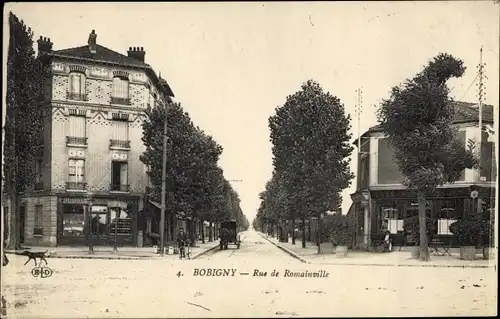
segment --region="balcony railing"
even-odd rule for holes
[[[111,104],[128,105],[130,105],[130,98],[129,98],[111,97]]]
[[[66,96],[68,100],[83,101],[87,101],[88,99],[87,95],[86,93],[72,92],[67,91],[66,94]]]
[[[130,141],[128,140],[117,140],[111,139],[110,142],[110,146],[111,148],[115,148],[130,149]]]
[[[43,182],[35,182],[34,185],[34,189],[35,191],[39,191],[44,189],[44,185]]]
[[[111,184],[111,191],[124,192],[129,192],[129,186],[131,185],[125,184]]]
[[[66,144],[69,145],[75,145],[86,146],[88,138],[86,137],[81,137],[67,136],[67,139]]]
[[[87,183],[85,182],[67,182],[66,185],[66,189],[69,190],[86,190],[87,188]]]

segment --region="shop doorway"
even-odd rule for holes
[[[109,216],[107,206],[92,206],[90,214],[90,238],[93,242],[94,245],[100,245],[107,244],[109,235]]]

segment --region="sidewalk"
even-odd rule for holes
[[[302,242],[299,238],[293,246],[290,239],[288,243],[281,243],[275,238],[261,233],[262,237],[294,257],[306,263],[315,264],[341,265],[358,266],[394,266],[417,267],[448,267],[471,268],[491,268],[496,267],[496,260],[488,260],[480,259],[472,261],[464,260],[460,260],[458,250],[451,250],[451,255],[439,256],[431,253],[431,260],[427,262],[412,259],[410,251],[398,251],[399,247],[394,247],[395,251],[388,253],[382,253],[362,251],[355,251],[349,250],[347,258],[337,258],[335,254],[317,254],[318,249],[315,243],[310,242],[306,242],[306,248],[302,248]]]
[[[156,253],[156,248],[150,247],[145,247],[141,248],[137,247],[118,247],[116,253],[113,252],[113,246],[93,246],[94,253],[90,255],[88,246],[66,247],[52,247],[30,246],[25,246],[28,248],[18,251],[20,252],[26,250],[34,252],[38,252],[47,251],[46,256],[48,258],[84,259],[122,259],[126,260],[141,259],[161,259],[160,255]],[[207,240],[205,243],[197,242],[195,247],[191,247],[190,258],[194,259],[199,257],[218,247],[218,241],[209,242]],[[178,259],[180,255],[176,254],[171,255],[165,254],[163,259]],[[5,250],[5,254],[14,254],[16,251],[9,250]]]

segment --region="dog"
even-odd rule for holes
[[[25,249],[25,251],[18,253],[16,251],[16,255],[28,256],[28,259],[24,265],[26,265],[30,260],[34,260],[36,268],[37,264],[36,258],[39,258],[40,260],[40,265],[42,261],[43,260],[47,266],[48,262],[47,261],[45,258],[46,257],[45,254],[49,251],[47,250],[44,252],[34,252],[26,251]]]
[[[2,266],[7,266],[9,262],[9,260],[6,254],[4,252],[3,254],[3,259]]]

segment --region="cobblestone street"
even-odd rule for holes
[[[249,231],[242,234],[241,250],[231,247],[226,251],[216,251],[194,260],[167,259],[163,260],[121,260],[49,259],[49,265],[54,271],[52,277],[43,279],[31,277],[32,264],[24,266],[25,257],[12,255],[11,263],[2,270],[3,292],[8,302],[7,311],[9,318],[136,317],[223,317],[246,316],[290,317],[294,315],[307,316],[394,316],[425,315],[440,316],[467,315],[471,316],[492,315],[496,314],[496,271],[492,268],[442,268],[353,266],[304,264],[288,255],[261,237],[258,233]],[[218,268],[237,269],[234,277],[208,277],[192,276],[196,268]],[[326,270],[329,274],[328,278],[308,278],[282,277],[286,268],[294,272]],[[255,269],[266,272],[268,276],[253,276]],[[279,273],[279,277],[271,277],[271,273],[275,268]]]

